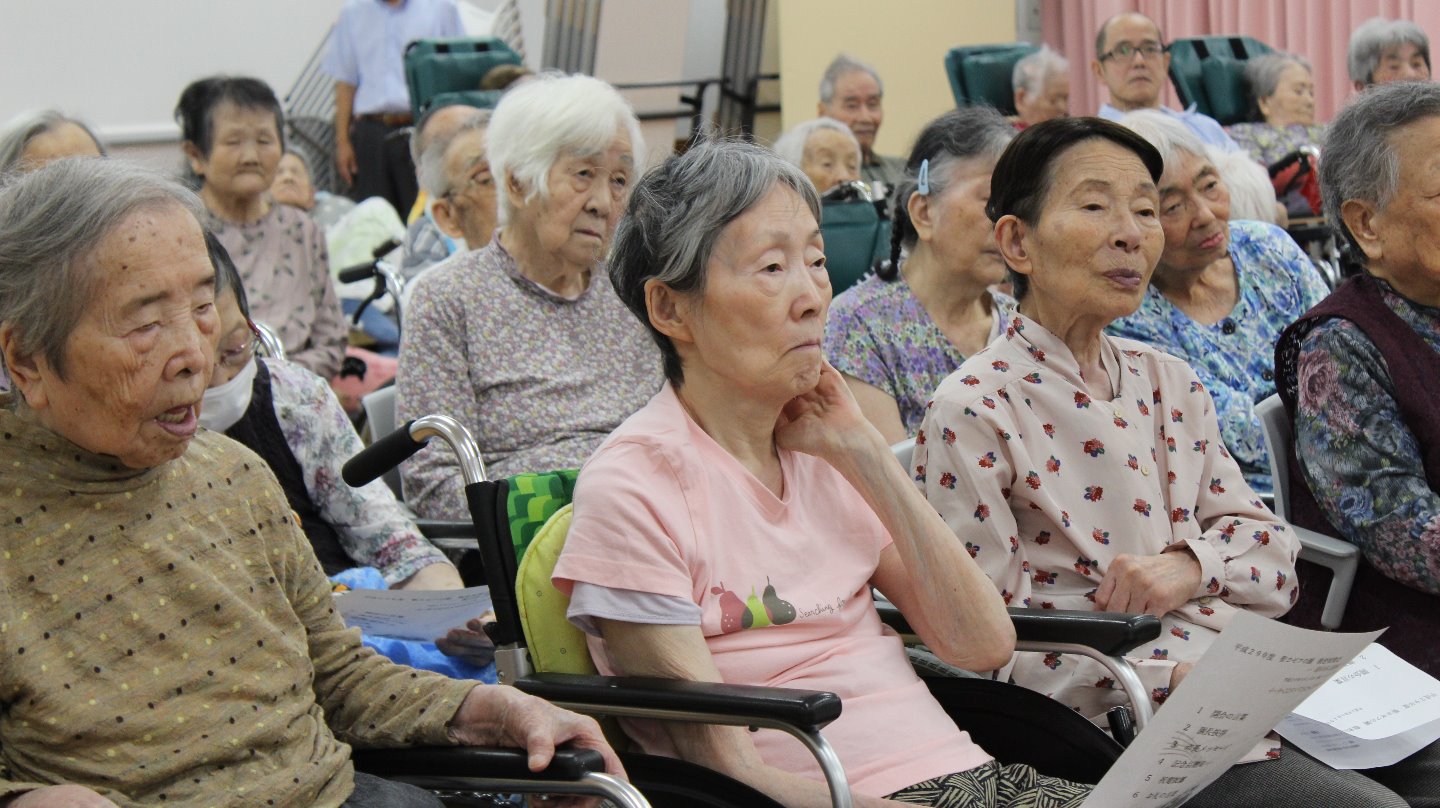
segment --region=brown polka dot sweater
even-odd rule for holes
[[[0,798],[44,784],[77,783],[93,788],[121,805],[340,805],[353,789],[348,747],[447,743],[444,726],[473,684],[398,666],[364,648],[333,610],[327,582],[269,470],[251,451],[220,435],[201,431],[183,458],[140,472],[86,451],[7,409],[0,409]]]

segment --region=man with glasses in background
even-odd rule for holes
[[[1166,48],[1158,25],[1145,15],[1127,12],[1115,15],[1102,24],[1096,39],[1096,58],[1091,64],[1093,73],[1109,90],[1110,102],[1101,105],[1098,116],[1118,122],[1127,112],[1143,109],[1159,109],[1184,123],[1207,144],[1225,151],[1235,151],[1239,148],[1216,120],[1193,109],[1178,111],[1161,105],[1161,96],[1168,74],[1171,57]]]

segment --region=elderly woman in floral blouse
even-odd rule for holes
[[[662,384],[660,355],[643,328],[628,315],[607,279],[603,258],[643,158],[643,144],[635,114],[611,86],[592,77],[546,75],[508,92],[493,114],[487,136],[489,167],[499,199],[502,225],[488,246],[450,258],[416,283],[407,312],[400,359],[398,410],[401,420],[441,412],[458,419],[474,433],[492,476],[579,466],[614,428],[649,399]],[[401,469],[407,500],[423,517],[469,519],[454,453],[436,442]]]
[[[1440,276],[1436,250],[1435,171],[1440,164],[1440,85],[1404,82],[1367,91],[1335,118],[1322,183],[1326,211],[1363,263],[1363,270],[1286,332],[1276,353],[1281,394],[1293,416],[1300,474],[1296,476],[1294,522],[1353,541],[1365,556],[1345,615],[1344,630],[1390,626],[1381,643],[1432,674],[1440,675],[1440,446],[1440,416],[1434,385],[1440,377]],[[1317,580],[1315,598],[1305,586],[1306,601],[1324,602],[1324,580]]]
[[[1121,121],[1156,147],[1166,166],[1160,180],[1158,218],[1165,236],[1164,249],[1137,311],[1115,321],[1109,328],[1113,334],[1142,342],[1188,362],[1213,398],[1225,446],[1232,453],[1251,487],[1263,493],[1271,490],[1269,455],[1255,405],[1276,393],[1273,348],[1282,330],[1330,292],[1327,285],[1301,248],[1286,232],[1271,224],[1230,219],[1230,194],[1204,144],[1185,126],[1154,110],[1131,113]]]
[[[1288,528],[1257,500],[1224,445],[1211,397],[1187,364],[1147,345],[1105,335],[1108,323],[1135,310],[1164,247],[1157,186],[1163,167],[1157,151],[1131,130],[1098,118],[1066,118],[1038,124],[1019,134],[995,167],[988,209],[1020,303],[1005,336],[971,358],[939,387],[917,439],[913,471],[929,499],[1012,606],[1155,613],[1166,631],[1133,662],[1157,703],[1163,700],[1239,609],[1273,618],[1286,612],[1297,595],[1294,561],[1298,546]],[[1195,800],[1195,805],[1401,805],[1393,794],[1357,774],[1332,772],[1309,758],[1287,752],[1277,761],[1235,768]],[[1001,672],[1094,718],[1123,699],[1100,666],[1078,657],[1021,654]],[[1274,750],[1262,746],[1251,757],[1261,761]]]

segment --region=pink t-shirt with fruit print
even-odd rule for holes
[[[843,700],[843,715],[824,732],[837,751],[855,793],[882,796],[928,779],[972,768],[991,759],[950,721],[909,665],[899,638],[883,626],[874,608],[868,584],[891,537],[857,492],[823,459],[781,450],[785,494],[778,498],[689,418],[668,384],[647,405],[618,428],[583,467],[576,487],[572,527],[552,580],[567,595],[575,582],[685,599],[701,607],[701,631],[725,682],[837,692]],[[767,764],[822,780],[814,758],[797,741],[777,731],[761,730],[752,736]],[[674,754],[662,727],[636,727],[641,746],[653,753]],[[602,639],[590,637],[592,655],[603,673],[615,672]]]

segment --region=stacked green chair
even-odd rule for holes
[[[1012,83],[1014,66],[1020,59],[1039,50],[1038,46],[1026,42],[990,45],[962,46],[951,49],[944,58],[945,68],[957,107],[983,104],[991,106],[1005,115],[1015,115]]]
[[[479,107],[493,107],[501,94],[497,91],[483,91],[479,89],[481,79],[490,69],[503,64],[522,64],[521,56],[498,38],[462,38],[458,39],[426,39],[414,41],[407,46],[404,57],[405,75],[410,94],[413,115],[417,120],[427,110],[438,103],[462,103]]]
[[[821,199],[821,228],[827,265],[833,295],[838,295],[862,279],[872,268],[875,262],[888,256],[891,236],[891,220],[880,215],[864,183],[852,182],[826,192]]]
[[[1245,63],[1248,59],[1274,51],[1271,47],[1253,38],[1244,36],[1206,36],[1174,40],[1169,47],[1171,58],[1169,73],[1183,107],[1195,104],[1196,110],[1213,118],[1224,126],[1246,121],[1250,118],[1250,107],[1244,73]]]

